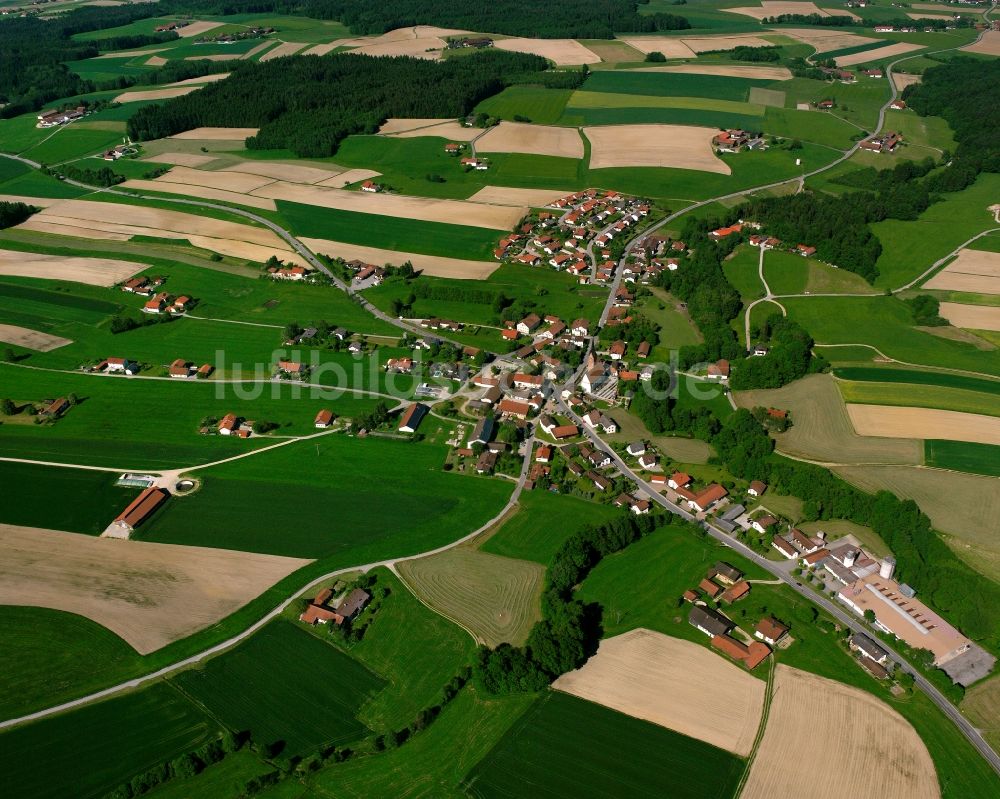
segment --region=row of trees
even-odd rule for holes
[[[542,598],[542,620],[534,625],[524,648],[503,644],[496,648],[480,647],[473,670],[474,680],[481,689],[494,694],[539,691],[560,675],[579,667],[595,651],[601,634],[599,605],[587,605],[573,598],[573,590],[604,557],[621,550],[665,522],[662,517],[622,515],[598,526],[588,526],[568,538],[557,552],[546,572],[546,588]],[[668,517],[666,523],[672,522],[674,517]]]
[[[353,134],[374,133],[387,117],[428,118],[466,116],[480,100],[497,93],[517,78],[542,72],[549,66],[542,57],[490,49],[464,58],[435,62],[410,57],[382,58],[363,55],[337,54],[321,58],[302,56],[239,65],[229,79],[160,105],[150,105],[139,110],[128,122],[128,134],[135,140],[162,138],[198,126],[260,127],[258,134],[246,141],[250,149],[290,149],[303,158],[333,155],[343,138]]]
[[[781,58],[781,53],[780,48],[773,46],[752,46],[740,45],[732,49],[711,51],[702,55],[720,54],[729,56],[733,60],[749,62],[778,62]]]

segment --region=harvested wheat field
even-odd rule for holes
[[[752,47],[764,47],[773,46],[772,42],[753,35],[733,35],[729,36],[721,35],[719,36],[693,37],[694,38],[685,37],[682,42],[696,54],[706,52],[721,50],[728,50],[739,46]]]
[[[477,152],[488,153],[522,153],[579,159],[584,157],[584,146],[577,129],[503,121],[482,136],[476,143]]]
[[[72,612],[89,618],[119,635],[141,654],[147,654],[206,627],[232,614],[282,578],[312,561],[208,548],[110,539],[65,532],[0,524],[0,603],[36,606]]]
[[[411,138],[425,136],[434,136],[456,141],[468,142],[483,133],[482,129],[467,127],[451,119],[409,119],[391,118],[379,129],[378,134],[400,138]]]
[[[143,161],[192,167],[201,167],[218,159],[215,156],[190,153],[170,152],[166,152],[158,154],[151,155],[141,159]]]
[[[789,69],[785,67],[760,66],[723,65],[701,64],[696,62],[670,66],[652,67],[645,67],[629,70],[633,72],[656,72],[711,75],[717,76],[779,81],[790,80],[793,76]]]
[[[380,193],[376,194],[289,183],[278,181],[254,191],[252,195],[278,200],[283,200],[321,207],[402,218],[441,222],[508,231],[523,217],[526,209],[512,208],[462,201],[424,198]]]
[[[855,795],[876,796],[882,799],[937,799],[940,795],[936,772],[926,746],[909,723],[891,707],[865,691],[783,665],[776,666],[775,685],[765,732],[739,799],[774,799],[781,796],[802,799],[835,799]]]
[[[987,294],[1000,294],[1000,253],[963,249],[959,253],[955,260],[925,283],[923,288],[962,291]]]
[[[184,59],[193,61],[198,60],[205,60],[219,62],[241,60],[243,56],[236,54],[217,54],[219,55],[197,56],[189,56]]]
[[[342,168],[331,165],[323,166],[309,166],[298,163],[259,161],[251,160],[224,167],[229,173],[237,172],[296,183],[317,184],[334,177],[343,172]]]
[[[114,241],[128,241],[132,235],[126,234],[114,233],[80,227],[78,222],[71,225],[66,225],[50,221],[44,221],[34,218],[23,224],[21,229],[50,234],[84,239]]]
[[[260,57],[259,62],[265,62],[277,58],[293,55],[307,46],[307,43],[283,42],[276,47],[270,50]]]
[[[422,271],[424,275],[460,279],[484,280],[499,267],[499,263],[494,261],[479,261],[426,255],[369,247],[323,239],[299,237],[301,241],[314,252],[347,260],[357,259],[378,265],[388,263],[399,266],[409,260],[416,269]]]
[[[880,41],[874,38],[836,30],[823,30],[815,28],[782,28],[772,29],[773,32],[788,36],[814,47],[818,52],[822,52],[864,45]]]
[[[534,623],[541,618],[540,599],[545,568],[537,563],[494,555],[466,547],[459,547],[429,557],[397,563],[397,572],[419,598],[437,612],[468,630],[480,642],[492,647],[502,643],[523,644]]]
[[[834,59],[835,64],[840,67],[851,66],[878,60],[922,49],[924,45],[901,42],[888,45],[888,46],[853,54],[838,57]]]
[[[0,323],[0,342],[17,345],[29,349],[41,352],[47,352],[72,343],[72,340],[22,327]]]
[[[697,55],[678,38],[666,36],[619,36],[618,38],[630,46],[645,54],[658,51],[668,58],[693,58]]]
[[[275,178],[246,172],[241,170],[224,170],[206,171],[178,165],[161,177],[166,181],[173,183],[208,187],[236,193],[247,193],[274,182]]]
[[[320,56],[325,55],[331,52],[341,45],[341,40],[340,40],[330,42],[321,44],[316,44],[301,52],[300,55],[313,55]]]
[[[954,14],[946,14],[922,12],[908,12],[907,17],[914,20],[923,19],[950,20],[949,21],[954,19]]]
[[[730,166],[716,156],[711,145],[712,138],[718,131],[712,128],[680,125],[658,124],[588,127],[583,130],[591,144],[590,168],[595,169],[626,166],[669,167],[704,171],[727,175],[731,173]]]
[[[382,174],[377,171],[368,169],[354,168],[328,178],[318,183],[319,186],[337,188],[344,188],[350,185],[366,180],[378,177]]]
[[[135,58],[162,52],[169,48],[156,48],[151,49],[124,51],[117,51],[97,56],[97,59]]]
[[[893,82],[897,90],[901,91],[908,86],[921,83],[922,75],[902,73],[900,73],[893,71],[892,76]]]
[[[956,303],[942,302],[939,308],[939,314],[955,326],[967,329],[1000,331],[1000,307],[990,306],[969,305]]]
[[[0,194],[0,202],[22,203],[40,208],[44,208],[61,201],[53,198],[45,198],[31,197],[20,195]]]
[[[681,733],[744,757],[751,753],[763,712],[766,683],[703,646],[646,629],[639,629],[601,641],[597,655],[591,657],[582,668],[562,675],[554,684],[554,688]]]
[[[163,88],[147,90],[125,92],[114,98],[114,102],[121,103],[155,100],[163,100],[183,96],[197,90],[199,86],[187,86],[183,87]]]
[[[100,258],[72,257],[6,250],[0,250],[0,275],[60,280],[64,280],[98,286],[111,286],[147,268],[145,264],[136,263],[120,260]]]
[[[845,405],[833,377],[827,373],[808,376],[779,389],[732,392],[739,407],[750,408],[759,406],[780,408],[790,411],[794,423],[786,433],[774,434],[777,449],[788,454],[822,462],[841,463],[880,463],[923,464],[923,443],[917,440],[887,440],[883,438],[861,437],[855,431]]]
[[[472,202],[476,202],[503,205],[538,207],[545,206],[558,199],[572,193],[570,190],[559,191],[555,190],[511,188],[498,186],[486,186],[467,199]]]
[[[364,44],[347,51],[351,53],[375,56],[408,56],[433,60],[440,59],[441,53],[446,46],[445,40],[435,37],[398,40]]]
[[[174,82],[165,85],[168,87],[194,85],[198,85],[217,82],[225,79],[229,77],[231,73],[227,72],[216,73]]]
[[[157,67],[163,66],[167,64],[168,60],[162,57],[158,56],[151,56],[145,63],[146,66]]]
[[[264,210],[276,211],[275,201],[264,198],[254,197],[248,194],[240,193],[207,187],[169,181],[162,177],[153,180],[141,179],[133,179],[123,182],[120,187],[143,191],[152,191],[211,200],[217,200]]]
[[[929,408],[857,404],[848,404],[847,408],[850,419],[857,433],[863,436],[898,438],[940,439],[1000,445],[1000,417]]]
[[[995,56],[1000,56],[1000,31],[992,30],[982,32],[982,37],[979,41],[961,48],[962,51]]]
[[[857,16],[850,12],[837,9],[821,9],[812,2],[806,2],[787,0],[763,0],[760,6],[719,9],[728,12],[749,16],[759,21],[767,17],[773,17],[785,14],[804,15],[817,15],[822,17],[833,16],[849,16],[857,20]]]
[[[182,38],[189,38],[199,36],[204,33],[215,28],[219,27],[224,24],[220,22],[202,21],[197,21],[176,30],[177,34]]]
[[[600,63],[600,57],[575,40],[571,39],[534,39],[518,37],[494,40],[494,46],[499,49],[542,56],[552,61],[558,66],[575,66]]]
[[[995,748],[1000,748],[1000,676],[994,676],[975,685],[966,691],[964,698],[960,704],[960,709],[983,733],[988,742]]]
[[[259,129],[254,128],[199,127],[168,137],[171,139],[213,141],[242,141],[249,137],[256,135]]]

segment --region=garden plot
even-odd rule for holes
[[[167,87],[156,89],[137,91],[125,92],[115,97],[114,102],[121,103],[125,103],[142,101],[163,100],[183,96],[197,90],[200,86],[186,86],[182,87],[178,86],[173,88]]]
[[[650,167],[669,167],[704,171],[727,175],[731,174],[730,166],[717,157],[712,149],[711,140],[718,130],[704,127],[664,124],[624,125],[589,127],[584,128],[584,132],[591,144],[590,169],[633,166]]]
[[[37,606],[77,613],[115,632],[143,655],[186,637],[232,614],[282,578],[308,564],[309,560],[198,547],[118,540],[0,523],[0,603]]]
[[[575,66],[600,63],[600,57],[575,40],[571,39],[533,39],[518,37],[494,40],[494,46],[499,49],[542,56],[552,61],[558,66]]]
[[[940,304],[939,311],[940,315],[949,321],[953,326],[968,329],[996,331],[1000,331],[1000,307],[972,305],[945,302]]]
[[[200,127],[179,133],[169,137],[170,139],[211,141],[242,141],[258,133],[258,128],[201,127]]]
[[[259,58],[259,62],[265,62],[277,58],[293,55],[307,46],[307,43],[283,42],[276,47],[270,50]]]
[[[477,152],[488,153],[521,153],[580,159],[584,157],[584,146],[577,129],[503,121],[478,139],[476,146]]]
[[[560,191],[540,189],[526,189],[495,186],[486,186],[470,197],[469,201],[501,205],[539,207],[546,206],[552,202],[571,193],[570,190]]]
[[[894,438],[939,439],[1000,445],[1000,417],[929,408],[857,404],[847,404],[847,411],[857,434],[863,436]]]
[[[638,629],[602,641],[598,651],[582,668],[562,675],[554,684],[555,688],[635,717],[646,720],[745,757],[751,753],[763,712],[766,683],[703,646],[645,629]]]
[[[899,713],[866,691],[782,665],[776,667],[775,686],[765,731],[739,799],[769,799],[794,796],[800,799],[835,799],[860,794],[888,799],[938,799],[940,793],[935,769],[926,747],[910,724]]]
[[[375,264],[389,263],[397,265],[410,261],[416,269],[429,276],[454,278],[459,279],[486,280],[499,266],[499,262],[490,261],[480,261],[434,256],[389,250],[322,239],[299,237],[300,240],[314,252],[347,260],[356,259]]]
[[[0,323],[0,342],[19,346],[41,352],[47,352],[72,343],[72,340],[17,326]]]
[[[961,48],[962,51],[995,56],[1000,56],[1000,31],[992,30],[982,32],[982,37],[979,41]]]
[[[721,65],[694,62],[690,63],[668,66],[654,67],[644,67],[632,70],[634,72],[656,72],[690,74],[698,74],[748,79],[788,81],[793,77],[789,69],[785,67],[763,66]]]
[[[355,192],[317,186],[309,186],[278,181],[254,191],[254,196],[328,208],[401,218],[440,222],[508,231],[526,214],[526,208],[514,208],[453,200],[426,198],[380,193]]]
[[[926,46],[924,45],[903,42],[899,42],[887,46],[835,58],[835,64],[840,67],[851,66],[878,60],[922,49]]]
[[[0,275],[71,281],[96,286],[111,286],[147,268],[145,264],[105,258],[72,257],[6,250],[0,250]]]
[[[762,0],[760,6],[731,8],[722,8],[721,11],[749,16],[760,21],[767,17],[774,17],[782,15],[816,15],[822,17],[835,16],[847,16],[858,19],[853,13],[837,9],[832,10],[820,8],[813,2],[804,2],[788,0]]]
[[[976,250],[962,249],[954,261],[924,284],[923,288],[949,290],[986,294],[1000,294],[1000,253]]]

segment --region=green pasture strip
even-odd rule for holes
[[[278,201],[279,212],[297,235],[324,238],[348,243],[427,255],[492,260],[492,251],[503,231],[477,227],[331,209],[282,201]]]
[[[303,557],[343,556],[353,563],[367,562],[390,552],[401,556],[440,546],[481,525],[499,510],[510,496],[510,485],[496,480],[442,473],[445,447],[374,438],[358,439],[340,434],[296,444],[198,472],[204,483],[198,492],[170,503],[141,533],[143,539]],[[286,508],[296,508],[295,525],[287,525]]]
[[[869,382],[861,382],[855,383],[842,381],[837,384],[846,402],[852,403],[919,407],[993,416],[1000,416],[1000,405],[995,394],[989,394],[932,385],[907,385],[896,382],[885,383]],[[942,430],[942,435],[948,431]]]
[[[971,376],[929,371],[922,371],[903,368],[881,367],[837,367],[834,372],[835,376],[843,380],[859,382],[865,381],[881,383],[907,383],[928,386],[938,386],[946,388],[961,389],[972,392],[982,392],[1000,395],[1000,382]]]
[[[554,89],[530,85],[514,85],[506,88],[499,93],[482,101],[475,109],[477,113],[484,113],[501,119],[512,120],[515,116],[524,117],[536,124],[553,124],[557,122],[572,94],[570,89]]]
[[[62,182],[55,178],[38,171],[33,171],[0,183],[0,193],[32,197],[58,199],[67,199],[78,198],[88,194],[88,190]]]
[[[77,41],[93,41],[120,36],[143,35],[152,35],[158,26],[175,21],[179,17],[169,16],[164,16],[137,20],[126,25],[74,34],[72,38]]]
[[[568,107],[561,121],[565,124],[585,126],[642,124],[668,124],[701,126],[713,128],[740,128],[752,130],[761,129],[763,121],[759,113],[752,113],[757,107],[739,102],[741,106],[745,105],[747,113],[736,113],[708,108],[672,107]]]
[[[51,137],[24,152],[24,157],[43,164],[56,164],[101,152],[121,142],[124,133],[119,131],[99,130],[80,128],[72,124],[64,127]],[[103,160],[95,159],[92,164],[88,161],[78,166],[92,166],[97,169],[104,164]]]
[[[879,39],[878,41],[832,50],[817,50],[817,54],[822,54],[822,59],[832,59],[843,56],[851,55],[881,48],[888,44],[885,40]]]
[[[935,440],[925,440],[925,465],[996,477],[1000,477],[1000,446],[981,443],[933,439]]]
[[[768,80],[736,78],[721,76],[663,72],[618,71],[593,71],[583,86],[584,91],[653,96],[703,97],[723,100],[746,101],[751,87],[770,87],[776,82]]]
[[[360,707],[367,699],[385,686],[385,682],[352,658],[329,644],[297,627],[298,622],[279,620],[270,623],[234,649],[210,660],[202,667],[185,671],[170,679],[174,684],[234,731],[249,731],[253,740],[261,745],[283,744],[281,751],[290,756],[303,753],[321,746],[341,746],[364,737],[368,730],[356,717]]]
[[[156,765],[196,748],[218,736],[221,730],[211,719],[169,684],[161,683],[142,690],[54,717],[0,734],[0,768],[4,774],[5,788],[13,796],[61,799],[70,796],[86,799],[100,799],[122,783]]]
[[[559,548],[568,537],[589,524],[598,525],[619,514],[620,510],[574,497],[536,490],[521,495],[516,513],[505,521],[481,546],[482,551],[510,558],[529,560],[548,565]]]
[[[647,108],[666,108],[710,110],[754,116],[764,116],[764,105],[740,101],[695,97],[651,95],[615,94],[611,93],[579,90],[573,93],[567,105],[567,113],[571,114],[580,109]]]
[[[532,794],[553,797],[590,797],[615,795],[627,784],[630,797],[660,797],[668,790],[670,797],[703,799],[731,797],[744,769],[744,762],[728,752],[664,728],[566,694],[550,692],[540,697],[466,778],[464,785],[468,795],[480,799]],[[614,746],[595,746],[594,729],[616,742]]]

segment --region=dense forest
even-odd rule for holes
[[[41,209],[19,202],[5,202],[0,202],[0,229],[8,228],[20,224],[25,221],[34,213]]]
[[[192,94],[140,109],[128,122],[128,134],[135,140],[157,139],[199,126],[260,127],[259,133],[246,141],[249,149],[288,149],[303,157],[325,157],[335,153],[340,142],[351,134],[373,133],[387,117],[430,118],[457,118],[468,114],[477,103],[523,77],[547,69],[547,62],[541,57],[489,49],[463,58],[435,62],[409,57],[387,58],[342,54],[325,57],[294,56],[268,62],[241,64],[226,81],[218,82]]]

